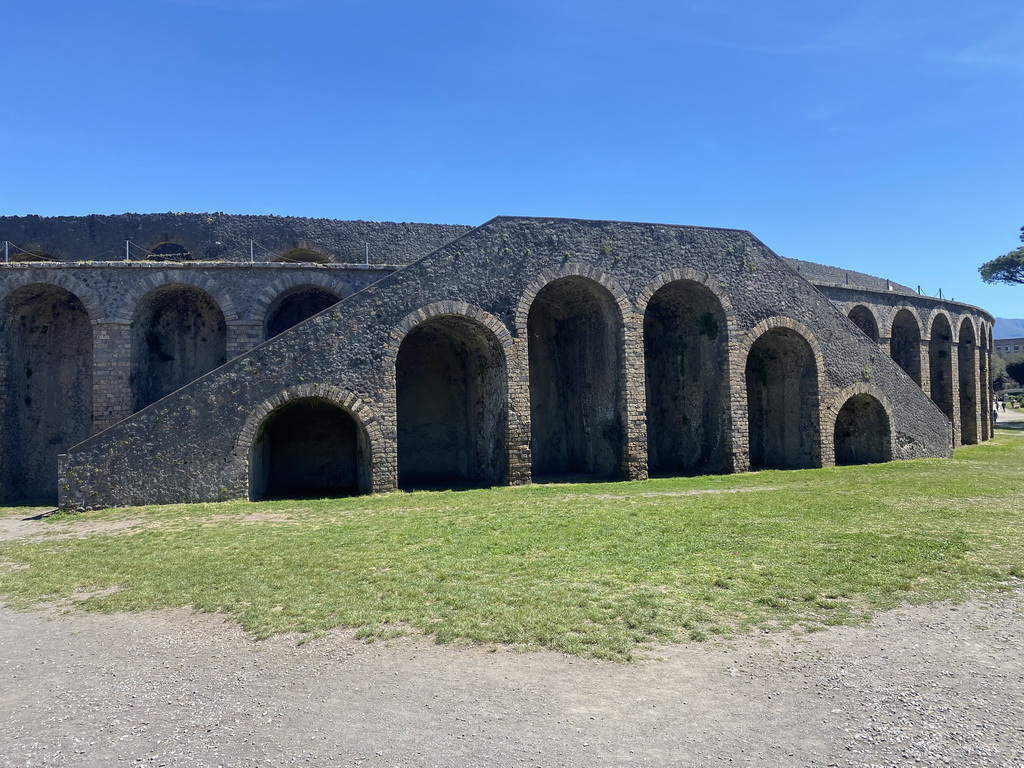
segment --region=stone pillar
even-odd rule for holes
[[[642,317],[630,312],[625,319],[623,330],[623,352],[622,356],[624,400],[623,407],[623,422],[626,432],[626,440],[623,473],[628,480],[642,480],[648,478],[648,458],[647,435],[644,343]]]
[[[929,354],[930,348],[930,341],[922,339],[920,343],[919,354],[921,374],[921,390],[930,398],[931,396],[931,385],[930,358]]]
[[[891,358],[891,336],[880,336],[878,343],[878,345],[882,351],[887,357]]]
[[[528,345],[525,337],[513,338],[513,344],[507,348],[508,357],[506,361],[507,375],[507,452],[508,456],[507,479],[509,485],[524,485],[532,482],[531,428],[531,414]]]
[[[131,384],[132,369],[130,324],[125,323],[94,323],[93,328],[93,432],[99,432],[134,413],[134,399]]]
[[[953,426],[953,444],[954,448],[962,446],[961,430],[960,389],[959,364],[960,343],[951,340],[949,347],[951,360],[950,364],[951,374],[951,395],[953,416],[952,420]]]
[[[228,361],[249,351],[263,341],[263,330],[261,326],[243,321],[228,321],[226,328],[226,356]]]

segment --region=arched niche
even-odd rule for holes
[[[179,243],[171,241],[165,241],[153,246],[149,251],[153,260],[160,261],[181,262],[190,260],[192,258],[191,254],[187,248]]]
[[[902,309],[897,312],[892,325],[890,345],[890,354],[892,358],[918,386],[922,386],[921,345],[921,330],[917,319],[912,312],[906,309]]]
[[[338,404],[320,397],[306,397],[289,402],[269,413],[258,429],[251,448],[249,466],[250,500],[273,498],[317,498],[365,493],[371,491],[371,466],[369,441],[365,430],[352,413]]]
[[[958,343],[958,357],[959,403],[962,444],[976,444],[979,440],[979,417],[988,418],[988,405],[983,413],[979,415],[979,379],[976,361],[978,357],[975,329],[969,319],[965,319],[960,328]]]
[[[187,284],[168,284],[155,289],[144,296],[135,310],[131,330],[132,382],[135,410],[141,409],[226,362],[226,325],[223,313],[215,300],[202,289]]]
[[[879,331],[877,322],[874,314],[867,306],[861,305],[857,305],[850,310],[848,317],[857,327],[875,343],[879,343]]]
[[[402,340],[396,360],[398,439],[398,471],[400,487],[459,487],[503,484],[507,474],[507,376],[504,350],[492,332],[476,320],[458,315],[440,315],[424,321],[408,332]]]
[[[276,300],[267,311],[264,321],[264,339],[269,339],[328,308],[339,301],[340,297],[328,290],[314,286],[299,286],[285,293]]]
[[[648,302],[644,317],[644,343],[649,469],[650,473],[664,475],[724,472],[728,467],[725,433],[727,423],[728,393],[726,363],[728,345],[725,315],[720,300],[706,287],[694,281],[680,280],[661,287]]]
[[[835,461],[837,465],[846,465],[887,462],[892,460],[890,420],[885,408],[877,398],[868,394],[855,394],[844,403],[837,416],[834,431]]]
[[[66,289],[50,284],[33,284],[17,289],[2,301],[2,333],[0,346],[3,374],[0,468],[2,475],[0,490],[5,502],[35,502],[52,504],[57,502],[57,456],[90,435],[92,428],[92,399],[93,341],[91,319],[82,301]]]
[[[948,320],[944,314],[939,314],[934,318],[931,328],[931,338],[928,346],[931,398],[951,422],[954,418],[954,397],[952,381],[953,370],[952,363],[952,330]]]
[[[819,443],[818,372],[812,346],[797,332],[788,328],[772,328],[761,335],[750,348],[745,367],[748,408],[750,464],[752,468],[804,468],[817,466],[820,460],[817,453]]]
[[[568,275],[548,283],[537,294],[531,305],[527,321],[529,356],[532,439],[532,472],[535,479],[554,476],[583,475],[605,478],[619,477],[622,472],[625,444],[625,430],[622,414],[621,354],[622,322],[619,308],[608,290],[591,279]]]

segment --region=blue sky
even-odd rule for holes
[[[980,263],[1015,248],[1024,217],[1024,4],[1013,0],[862,2],[688,0],[623,2],[560,0],[392,2],[388,0],[37,0],[4,7],[0,83],[5,113],[0,125],[0,213],[54,215],[135,212],[196,211],[478,224],[496,215],[534,215],[648,221],[748,229],[781,255],[849,267],[981,306],[1001,317],[1024,317],[1024,287],[985,286],[977,275]]]

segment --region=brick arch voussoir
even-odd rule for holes
[[[646,311],[648,304],[658,290],[672,283],[683,281],[692,282],[700,285],[708,290],[718,299],[730,329],[734,329],[737,324],[735,311],[731,300],[727,292],[721,284],[713,278],[709,271],[698,271],[688,267],[671,269],[660,274],[642,288],[636,299],[635,310],[637,314],[642,317]]]
[[[177,285],[185,285],[200,289],[212,298],[222,313],[227,324],[232,325],[240,323],[241,321],[235,302],[217,281],[203,274],[188,270],[169,270],[144,277],[130,289],[115,314],[115,322],[130,324],[141,301],[153,291],[164,286]]]
[[[385,346],[385,365],[388,373],[393,377],[399,349],[406,336],[415,328],[425,322],[439,317],[454,316],[473,320],[491,333],[497,343],[502,348],[507,363],[513,343],[512,335],[506,325],[495,316],[480,307],[461,301],[444,301],[429,304],[406,315],[391,331]]]
[[[345,298],[345,287],[341,280],[326,274],[307,275],[290,273],[279,277],[263,288],[254,301],[246,322],[253,324],[261,324],[264,320],[268,311],[279,299],[296,289],[303,288],[319,288],[333,293],[340,299]]]
[[[912,315],[918,327],[920,338],[925,341],[925,325],[920,310],[915,306],[908,303],[902,302],[893,306],[887,318],[886,332],[888,336],[892,336],[893,329],[896,318],[901,311],[906,310]]]
[[[107,319],[106,314],[96,294],[86,285],[76,278],[53,271],[47,274],[45,280],[28,274],[18,274],[0,282],[0,304],[6,301],[11,294],[20,289],[32,285],[44,285],[62,288],[78,298],[82,303],[88,314],[91,324],[95,325],[103,322]]]
[[[949,311],[944,308],[939,307],[930,311],[927,315],[927,322],[925,326],[922,330],[922,339],[930,342],[932,339],[932,332],[935,321],[941,316],[945,318],[949,325],[951,335],[955,337],[956,331],[953,329],[958,329],[958,324],[954,321],[954,317]],[[952,337],[951,341],[955,343],[957,339]]]
[[[567,277],[581,277],[591,280],[607,290],[619,309],[621,322],[624,327],[636,326],[639,321],[636,311],[626,292],[614,278],[601,270],[590,266],[570,262],[557,269],[545,270],[537,275],[520,297],[515,312],[515,326],[517,335],[524,338],[527,332],[528,318],[533,301],[543,288],[554,281]]]
[[[835,390],[829,395],[822,409],[823,419],[822,428],[830,434],[834,433],[836,419],[844,406],[854,396],[865,394],[875,398],[883,407],[889,420],[890,428],[890,442],[895,432],[893,425],[893,415],[895,411],[890,400],[883,390],[873,383],[867,382],[856,382],[841,389]]]
[[[308,382],[287,387],[253,407],[238,433],[232,453],[233,463],[244,468],[245,484],[249,482],[249,459],[253,443],[268,416],[286,404],[306,398],[319,398],[340,406],[350,414],[365,432],[369,441],[371,466],[377,466],[383,457],[381,452],[384,441],[383,431],[377,414],[371,407],[351,391],[329,384]]]
[[[955,326],[955,341],[959,342],[965,325],[969,325],[971,329],[972,334],[975,345],[980,345],[980,338],[978,324],[970,314],[965,313],[960,316],[960,322]]]

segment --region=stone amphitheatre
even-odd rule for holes
[[[993,317],[976,307],[929,297],[880,277],[779,257],[747,231],[607,221],[498,217],[478,227],[205,214],[0,218],[4,262],[0,266],[0,492],[5,503],[58,503],[65,508],[381,492],[402,488],[521,484],[551,478],[639,479],[654,475],[740,472],[759,467],[801,468],[951,455],[952,447],[991,438],[989,372]]]

